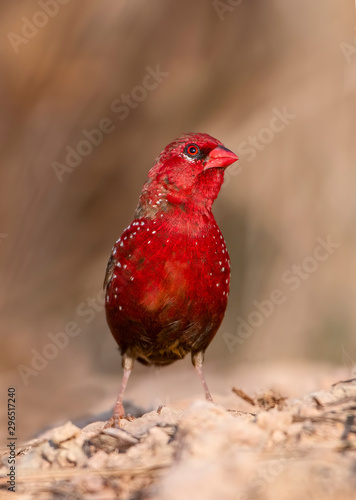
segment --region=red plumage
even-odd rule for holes
[[[230,272],[229,257],[223,237],[211,211],[211,207],[223,183],[225,167],[237,160],[237,156],[208,134],[190,133],[181,137],[167,146],[155,161],[143,188],[135,214],[134,220],[121,236],[114,246],[107,268],[104,286],[106,290],[106,315],[109,326],[123,356],[124,378],[114,412],[115,424],[124,414],[122,403],[125,387],[135,359],[145,364],[166,365],[184,357],[189,352],[204,386],[206,398],[212,400],[202,372],[203,354],[219,328],[225,312],[229,292]]]

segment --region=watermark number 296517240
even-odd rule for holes
[[[15,388],[11,387],[8,390],[8,439],[7,447],[9,448],[8,463],[9,468],[7,484],[8,484],[8,490],[15,492],[16,480],[16,465],[15,461],[16,451],[16,439],[17,441],[16,432],[16,393]]]

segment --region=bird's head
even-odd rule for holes
[[[177,204],[185,208],[189,206],[200,206],[210,209],[219,192],[224,179],[224,172],[227,167],[238,159],[234,153],[224,147],[222,143],[208,134],[198,133],[190,133],[184,135],[167,145],[155,161],[149,173],[140,198],[140,203],[151,206],[151,210],[163,209],[168,205]]]

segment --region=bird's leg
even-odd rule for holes
[[[120,425],[120,419],[125,417],[125,412],[123,406],[123,399],[127,383],[133,368],[134,358],[128,356],[124,354],[122,359],[123,375],[122,381],[119,394],[113,410],[113,415],[104,428],[113,426],[117,429]]]
[[[207,385],[203,372],[202,367],[204,359],[204,352],[200,351],[200,352],[193,354],[192,352],[192,362],[198,374],[200,380],[203,386],[206,400],[212,402],[213,402],[213,400]]]

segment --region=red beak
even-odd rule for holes
[[[212,150],[209,154],[205,162],[204,171],[211,168],[223,167],[225,168],[234,162],[238,160],[238,157],[231,151],[223,146],[219,145]]]

